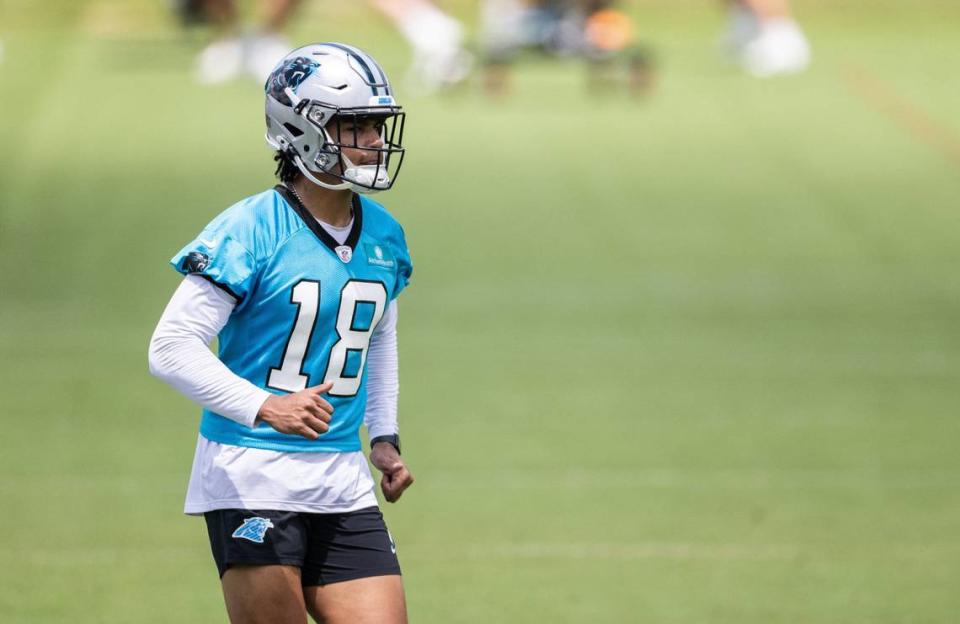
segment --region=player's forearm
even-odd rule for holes
[[[169,384],[193,401],[218,414],[247,426],[253,426],[258,411],[270,393],[234,374],[207,347],[226,322],[234,306],[233,302],[215,286],[195,276],[185,278],[175,293],[163,314],[151,340],[148,359],[151,373]]]
[[[151,342],[149,362],[151,373],[162,380],[193,401],[218,414],[252,428],[260,408],[270,393],[233,374],[207,347],[197,340],[185,339],[162,339]]]
[[[379,326],[370,341],[367,358],[367,401],[364,420],[370,438],[387,435],[394,435],[398,433],[397,409],[399,390],[398,355],[396,327],[397,317],[396,302],[392,301]]]

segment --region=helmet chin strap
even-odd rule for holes
[[[384,175],[375,178],[378,169],[383,170],[379,165],[356,166],[345,156],[341,156],[348,165],[345,169],[342,182],[335,184],[322,181],[315,176],[306,166],[300,157],[297,155],[292,158],[299,171],[310,181],[324,188],[332,190],[344,190],[349,189],[362,194],[370,194],[379,192],[383,189],[374,186],[379,182],[385,185],[389,184],[389,178]]]
[[[340,154],[345,166],[344,171],[341,177],[350,182],[353,189],[357,192],[365,194],[370,194],[379,192],[385,188],[389,187],[389,177],[385,168],[380,165],[354,165],[346,155]],[[378,184],[383,186],[383,188],[378,188]]]
[[[372,194],[380,192],[389,186],[389,178],[384,173],[382,177],[376,177],[378,170],[383,171],[382,167],[375,165],[366,165],[348,169],[348,172],[354,172],[355,178],[363,182],[367,185],[360,184],[356,181],[352,184],[352,188],[357,192],[364,194]],[[383,189],[379,187],[378,184],[383,185]]]

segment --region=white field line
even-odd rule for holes
[[[454,545],[440,552],[430,549],[422,550],[412,545],[405,547],[403,555],[419,560],[451,559],[460,560],[537,560],[544,559],[624,561],[664,559],[669,560],[772,561],[794,560],[800,556],[800,548],[792,545],[701,544],[649,542],[643,543],[589,543],[510,542],[494,544],[468,544]],[[202,559],[208,555],[205,551],[189,548],[135,548],[123,549],[111,547],[86,548],[34,549],[8,553],[10,562],[50,568],[69,568],[77,566],[93,566],[116,565],[132,559],[157,563],[169,563]]]
[[[821,547],[784,544],[700,544],[676,542],[607,543],[601,542],[503,542],[494,544],[448,544],[439,552],[431,545],[409,544],[402,546],[403,558],[419,561],[453,560],[458,561],[520,560],[627,561],[652,560],[696,561],[737,561],[752,562],[775,561],[795,561],[805,556],[831,560]],[[190,547],[143,547],[119,548],[115,547],[31,548],[14,548],[0,554],[0,563],[8,568],[26,565],[48,568],[73,568],[79,566],[116,566],[132,560],[162,564],[206,560],[208,553],[201,549]],[[955,561],[955,555],[959,553],[957,544],[901,544],[884,551],[883,559],[929,562]]]
[[[924,471],[878,472],[817,469],[799,470],[743,470],[681,471],[665,469],[624,470],[570,470],[551,472],[531,470],[505,470],[433,473],[421,470],[417,481],[426,487],[457,488],[535,489],[542,488],[586,489],[607,488],[686,489],[693,490],[791,488],[796,489],[945,489],[960,488],[960,471]]]
[[[519,542],[491,545],[475,545],[468,548],[467,555],[473,559],[553,559],[576,560],[617,560],[624,561],[657,559],[680,560],[735,560],[752,561],[796,559],[799,555],[799,548],[788,545],[705,544],[671,543],[556,543]]]
[[[531,469],[455,470],[432,471],[422,468],[417,474],[417,488],[526,489],[588,489],[619,488],[707,490],[728,489],[732,490],[782,488],[803,489],[834,489],[927,490],[960,488],[960,470],[888,470],[883,472],[829,469],[768,469],[683,470],[650,468],[644,469],[580,469],[570,468],[553,471]],[[0,476],[0,488],[31,489],[49,488],[58,489],[109,488],[112,493],[135,494],[148,485],[155,492],[179,492],[185,488],[186,477],[179,475],[162,475],[141,479],[131,476],[64,474],[60,475],[34,475]]]
[[[210,554],[198,548],[176,547],[140,547],[120,548],[109,546],[102,547],[74,547],[50,549],[42,548],[11,549],[0,555],[0,562],[4,562],[8,565],[29,565],[54,568],[69,568],[77,566],[118,565],[134,561],[148,561],[154,563],[172,563],[183,561],[206,560]]]
[[[560,560],[598,560],[621,561],[651,560],[742,561],[795,561],[803,557],[813,560],[834,561],[849,559],[850,555],[836,557],[823,545],[777,544],[760,544],[656,542],[622,543],[584,542],[551,543],[547,542],[508,542],[495,544],[471,544],[446,550],[441,554],[421,551],[409,544],[405,549],[405,555],[416,559],[459,558],[465,557],[474,560],[506,559],[521,560],[555,559]],[[878,547],[869,558],[881,555],[885,561],[934,562],[955,561],[960,548],[959,544],[900,544],[895,546]],[[863,559],[864,555],[856,555],[853,559]]]

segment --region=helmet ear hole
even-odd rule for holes
[[[283,125],[286,130],[295,138],[303,135],[305,133],[301,129],[292,124],[286,121]]]

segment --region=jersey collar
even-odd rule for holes
[[[278,183],[274,188],[297,213],[306,225],[322,243],[326,246],[336,255],[336,249],[341,246],[318,222],[288,187]],[[343,245],[349,247],[351,251],[355,249],[362,229],[362,206],[358,194],[354,193],[352,198],[353,218],[353,225]]]

